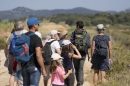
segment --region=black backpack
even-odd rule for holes
[[[96,55],[103,57],[107,56],[108,52],[107,50],[107,46],[108,46],[105,40],[101,39],[97,42],[99,43],[96,43],[96,46],[95,51]]]
[[[42,49],[42,55],[44,59],[44,64],[46,65],[50,65],[51,61],[51,57],[52,53],[51,46],[50,46],[52,42],[54,42],[56,40],[52,40],[51,42],[47,42],[43,48]]]
[[[87,52],[88,48],[86,35],[87,33],[87,31],[83,29],[77,29],[79,30],[75,30],[74,33],[74,44],[80,52],[81,51]]]

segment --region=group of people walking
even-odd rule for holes
[[[19,85],[24,86],[39,86],[39,84],[40,78],[42,73],[44,81],[44,86],[74,86],[75,81],[75,77],[76,77],[77,85],[75,86],[83,86],[84,80],[84,71],[83,73],[84,65],[85,61],[88,54],[88,49],[92,48],[91,49],[91,57],[92,69],[94,69],[94,74],[93,81],[94,85],[96,85],[98,81],[99,72],[101,72],[101,80],[106,83],[105,74],[108,69],[109,71],[110,65],[110,60],[112,52],[110,36],[104,35],[104,31],[105,29],[103,25],[104,24],[98,24],[96,29],[97,29],[98,34],[94,36],[92,40],[92,44],[91,45],[90,37],[89,33],[85,30],[84,29],[84,24],[81,20],[76,22],[76,27],[75,31],[73,31],[69,41],[66,37],[68,33],[67,29],[59,33],[57,30],[51,30],[49,34],[44,37],[47,39],[42,40],[42,36],[41,35],[38,31],[39,24],[42,22],[33,17],[28,19],[27,23],[29,31],[25,30],[24,31],[24,26],[23,22],[19,21],[18,21],[14,24],[14,28],[11,35],[10,36],[7,40],[7,50],[6,55],[9,61],[9,63],[8,70],[10,75],[11,75],[9,80],[10,84],[10,86],[16,86],[16,84],[20,81]],[[29,61],[25,63],[16,62],[14,58],[14,54],[10,52],[10,48],[11,42],[14,36],[14,32],[17,35],[25,34],[27,36],[32,33],[33,33],[37,34],[35,35],[30,36],[30,39],[29,54],[32,55]],[[50,62],[46,63],[43,53],[42,49],[48,42],[51,49],[52,53],[50,57],[48,58],[51,58]],[[20,77],[16,76],[18,75],[18,69],[20,69]]]

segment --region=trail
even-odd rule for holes
[[[4,63],[6,59],[4,55],[4,51],[2,49],[0,52],[0,83],[1,81],[0,86],[9,86],[9,80],[10,74],[9,76],[8,71],[6,67],[4,67]],[[84,65],[84,82],[83,86],[92,86],[91,82],[92,84],[92,79],[91,75],[92,77],[91,72],[91,64],[92,63],[88,62],[87,57]],[[43,83],[43,77],[41,76],[40,82],[39,86],[44,86]],[[76,82],[75,81],[75,86],[76,86]]]

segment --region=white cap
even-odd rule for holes
[[[52,35],[56,35],[54,34],[61,33],[56,30],[51,30],[50,34]]]
[[[97,29],[105,29],[103,24],[98,24],[97,27]]]
[[[51,56],[51,57],[53,60],[57,60],[61,58],[62,59],[64,58],[62,57],[57,53],[53,53]]]
[[[72,43],[68,40],[63,40],[62,45],[63,46],[71,44]]]
[[[37,31],[34,33],[42,39],[41,33]]]

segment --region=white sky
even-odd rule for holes
[[[13,9],[19,6],[24,7],[25,7],[36,10],[45,9],[51,10],[54,9],[71,9],[77,7],[84,7],[90,9],[102,11],[120,11],[124,10],[128,8],[130,8],[130,0],[0,0],[0,11],[9,10]]]

